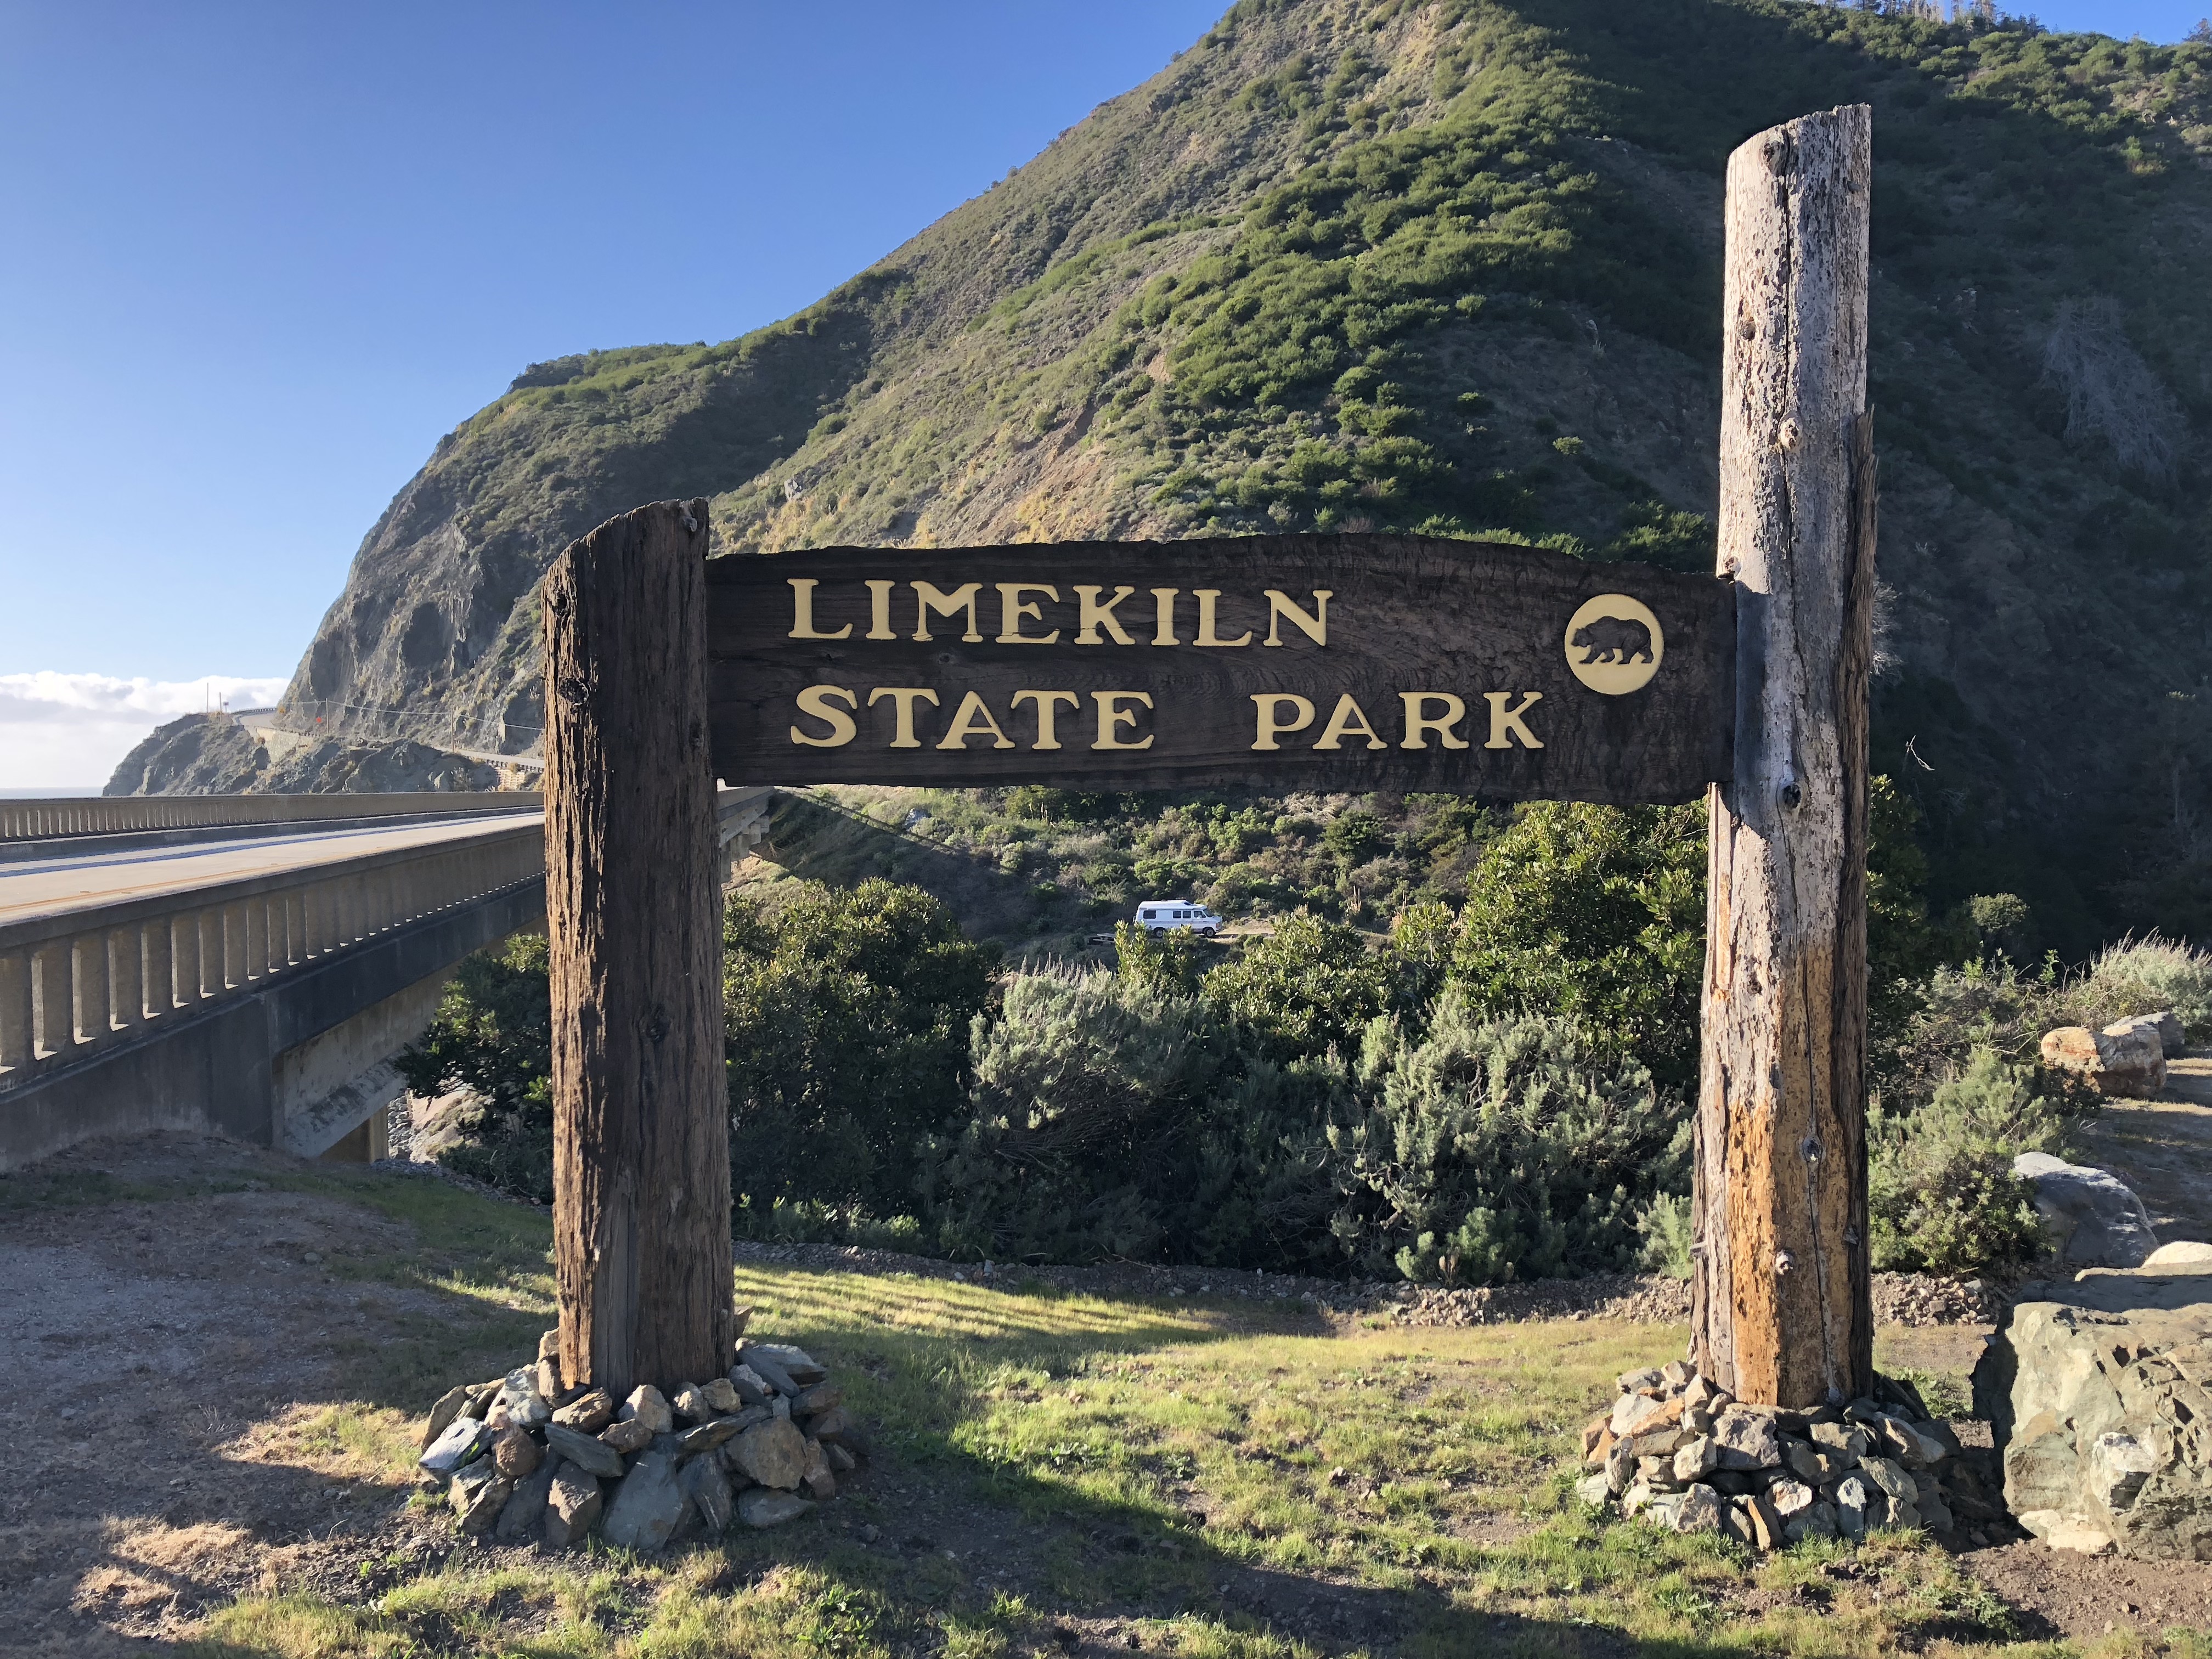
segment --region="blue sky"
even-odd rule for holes
[[[811,4],[383,3],[356,7],[0,0],[0,208],[9,246],[0,286],[0,787],[97,781],[117,736],[34,739],[9,690],[92,683],[127,724],[187,701],[177,686],[205,675],[289,674],[366,530],[443,433],[499,392],[525,363],[583,348],[730,337],[797,309],[1029,157],[1097,103],[1146,77],[1208,27],[1226,0],[816,0]],[[2176,40],[2212,0],[2070,0],[2032,7],[2047,25]]]

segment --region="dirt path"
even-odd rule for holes
[[[2112,1101],[2084,1133],[2085,1160],[2111,1170],[2142,1196],[2161,1241],[2212,1240],[2212,1049],[2199,1048],[2169,1064],[2167,1089],[2158,1101]]]
[[[144,1638],[180,1634],[206,1608],[262,1583],[350,1574],[366,1553],[445,1554],[452,1533],[409,1521],[390,1477],[347,1478],[349,1456],[302,1433],[323,1403],[409,1391],[407,1357],[448,1349],[463,1297],[377,1283],[347,1271],[354,1262],[408,1249],[412,1230],[358,1202],[277,1188],[307,1166],[223,1141],[166,1137],[66,1155],[8,1181],[0,1219],[0,1370],[12,1382],[0,1399],[0,1435],[10,1449],[9,1479],[0,1491],[0,1627],[9,1655],[139,1653]]]

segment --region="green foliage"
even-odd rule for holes
[[[1168,1259],[1224,1265],[1276,1266],[1330,1249],[1325,1223],[1331,1202],[1324,1126],[1344,1090],[1342,1068],[1327,1061],[1246,1064],[1206,1004],[1139,977],[1061,967],[1013,976],[997,1017],[977,1017],[972,1031],[973,1116],[962,1132],[933,1140],[924,1152],[919,1191],[939,1248],[956,1255],[1054,1261]]]
[[[1689,1279],[1693,1268],[1694,1218],[1687,1194],[1662,1193],[1656,1196],[1638,1219],[1638,1231],[1644,1241],[1638,1262],[1645,1271],[1679,1279]]]
[[[1302,914],[1280,921],[1272,937],[1252,942],[1239,958],[1215,969],[1204,978],[1204,997],[1254,1037],[1265,1051],[1283,1061],[1351,1046],[1354,1036],[1390,1004],[1391,969],[1352,927]]]
[[[552,1199],[552,1109],[550,1081],[550,1011],[547,940],[542,934],[522,934],[491,951],[478,951],[462,960],[424,1036],[396,1056],[394,1065],[414,1094],[433,1097],[462,1087],[472,1091],[481,1102],[462,1142],[445,1151],[441,1161],[459,1172],[546,1204]]]
[[[793,883],[774,901],[735,897],[726,912],[725,989],[733,1189],[763,1207],[781,1198],[896,1213],[910,1201],[911,1150],[916,1141],[960,1114],[969,1026],[989,994],[996,952],[966,940],[947,908],[921,890],[872,878],[848,890]]]
[[[1172,996],[1190,997],[1198,994],[1206,969],[1203,946],[1191,931],[1164,932],[1156,937],[1132,922],[1117,922],[1114,935],[1117,974],[1124,980]]]
[[[1479,1284],[1633,1267],[1640,1252],[1637,1220],[1654,1196],[1680,1178],[1686,1153],[1686,1112],[1680,1098],[1656,1087],[1648,1069],[1611,1051],[1570,1018],[1553,1015],[1489,1017],[1455,986],[1436,1006],[1426,1036],[1409,1043],[1395,1021],[1379,1020],[1369,1030],[1359,1067],[1371,1100],[1362,1120],[1333,1137],[1346,1167],[1340,1178],[1353,1195],[1332,1225],[1361,1266],[1425,1281]]]
[[[1698,999],[1704,946],[1705,815],[1702,807],[1610,807],[1565,803],[1537,803],[1521,809],[1510,826],[1487,844],[1468,885],[1450,979],[1471,1006],[1493,1017],[1539,1009],[1577,1020],[1601,1042],[1638,1057],[1665,1084],[1682,1087],[1694,1077],[1698,1036]]]
[[[1893,1111],[1876,1097],[1869,1113],[1869,1182],[1875,1265],[1881,1270],[1960,1273],[1980,1272],[2028,1260],[2043,1244],[2030,1188],[2011,1170],[2020,1152],[2063,1152],[2069,1122],[2068,1103],[2039,1093],[2035,1068],[2008,1065],[1994,1048],[1977,1045],[1960,1073],[1939,1084],[1928,1101],[1916,1109]]]
[[[2135,1015],[2166,1011],[2174,1012],[2192,1037],[2212,1036],[2212,952],[2154,934],[2144,939],[2124,940],[2104,949],[2089,963],[2071,989],[2071,997],[2083,1011],[2084,1024],[2093,1020],[2100,1025]]]

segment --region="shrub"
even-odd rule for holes
[[[548,940],[542,935],[524,933],[493,951],[481,951],[463,959],[424,1036],[398,1055],[393,1063],[413,1093],[434,1097],[465,1085],[483,1102],[473,1120],[463,1125],[465,1139],[441,1154],[441,1164],[537,1202],[550,1203],[552,1196],[552,1103],[550,1083],[550,1021]]]
[[[1468,885],[1450,977],[1473,1007],[1495,1018],[1537,1009],[1571,1017],[1590,1039],[1635,1055],[1662,1082],[1684,1087],[1695,1077],[1699,982],[1704,947],[1705,816],[1703,807],[1613,807],[1546,802],[1529,805],[1486,847]]]
[[[2010,1065],[1994,1047],[1978,1046],[1960,1074],[1938,1085],[1929,1101],[1915,1109],[1894,1112],[1876,1097],[1869,1113],[1869,1197],[1875,1265],[1883,1270],[1965,1273],[2026,1261],[2039,1250],[2043,1239],[2027,1183],[2013,1175],[2013,1159],[2022,1151],[2063,1151],[2069,1118],[2064,1105],[2037,1091],[2035,1068]]]
[[[2180,942],[2170,941],[2154,933],[2141,939],[2126,939],[2104,948],[2087,965],[2068,995],[2084,1023],[2106,1024],[2134,1015],[2172,1010],[2193,1037],[2212,1035],[2212,953]]]
[[[1638,1263],[1648,1272],[1686,1281],[1692,1276],[1694,1220],[1688,1194],[1663,1193],[1654,1198],[1638,1220],[1637,1228],[1643,1240]]]
[[[893,1214],[908,1206],[914,1145],[961,1114],[969,1025],[988,996],[997,952],[966,939],[944,903],[919,889],[873,878],[848,891],[810,883],[782,884],[768,899],[733,898],[726,913],[725,988],[733,1190],[765,1206],[781,1198]]]
[[[1115,925],[1114,936],[1117,974],[1122,980],[1172,995],[1188,997],[1197,994],[1206,970],[1205,949],[1189,929],[1153,935],[1134,924],[1122,921]]]
[[[1426,1037],[1411,1044],[1395,1019],[1375,1022],[1363,1050],[1359,1073],[1375,1097],[1362,1121],[1332,1137],[1346,1164],[1339,1176],[1351,1197],[1333,1225],[1340,1241],[1372,1272],[1395,1267],[1407,1279],[1474,1284],[1628,1268],[1638,1257],[1638,1215],[1657,1193],[1678,1184],[1686,1150],[1686,1111],[1678,1097],[1656,1087],[1648,1068],[1612,1049],[1572,1019],[1547,1014],[1490,1018],[1456,986],[1438,1000]]]
[[[1206,975],[1204,997],[1250,1035],[1263,1052],[1282,1062],[1351,1046],[1355,1035],[1389,1006],[1391,969],[1380,956],[1370,951],[1359,933],[1349,927],[1300,913],[1283,919],[1271,937],[1248,944],[1240,957]]]

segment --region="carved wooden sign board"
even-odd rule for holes
[[[1735,590],[1723,580],[1516,546],[1398,536],[1340,536],[904,550],[825,549],[711,560],[705,568],[714,769],[725,781],[981,786],[1027,782],[1095,787],[1416,791],[1620,803],[1687,801],[1729,773],[1735,710]]]

